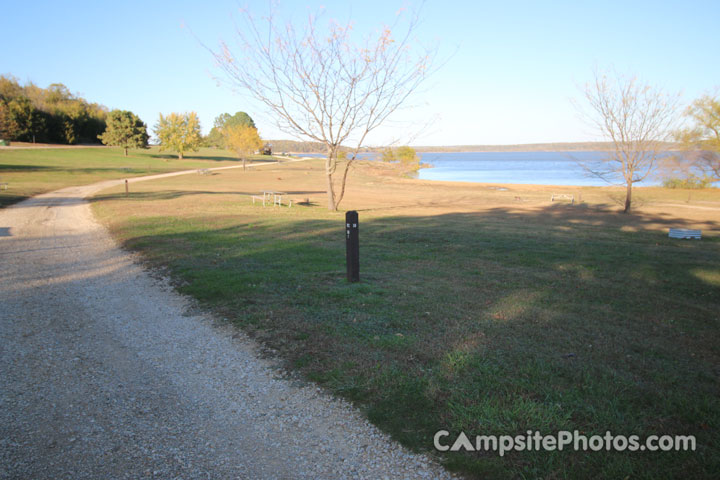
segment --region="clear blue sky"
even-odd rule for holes
[[[389,139],[411,139],[410,134],[432,118],[431,126],[410,141],[416,145],[495,144],[596,140],[596,136],[578,121],[571,99],[579,96],[579,87],[591,78],[594,67],[614,67],[618,72],[635,74],[646,82],[671,91],[681,91],[686,102],[720,85],[719,28],[720,0],[649,1],[607,0],[601,2],[569,1],[428,1],[423,9],[423,22],[417,36],[425,42],[440,44],[440,53],[449,59],[400,118],[373,138],[373,143],[382,143]],[[258,106],[216,83],[212,76],[219,75],[210,56],[187,27],[204,43],[214,48],[221,39],[232,40],[234,27],[233,18],[240,4],[259,14],[268,12],[268,1],[131,1],[63,1],[5,2],[0,17],[0,74],[10,74],[43,87],[58,82],[91,101],[113,108],[133,110],[152,128],[160,113],[196,110],[207,133],[218,113],[245,110],[254,118],[264,138],[289,138],[275,129],[271,118],[264,117]],[[302,20],[305,14],[325,5],[327,18],[352,19],[360,32],[391,22],[404,2],[391,0],[324,2],[295,0],[282,2],[282,9],[294,19]]]

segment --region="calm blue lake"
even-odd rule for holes
[[[608,183],[597,177],[590,175],[578,162],[594,165],[601,165],[608,152],[584,152],[463,152],[441,153],[420,153],[421,163],[431,164],[433,168],[424,168],[419,171],[418,178],[425,180],[457,181],[468,182],[530,184],[543,185],[608,186]],[[653,177],[635,185],[654,186],[661,184],[661,180]],[[360,154],[359,158],[370,159],[378,158],[378,154]],[[312,154],[308,156],[325,157],[320,154]],[[618,176],[617,183],[622,183]]]
[[[432,168],[421,169],[418,174],[420,179],[433,180],[493,183],[504,183],[550,185],[600,186],[607,186],[608,183],[597,177],[592,176],[577,162],[582,162],[591,165],[602,165],[602,159],[607,156],[607,152],[460,152],[456,153],[421,153],[421,162],[432,164]],[[644,186],[659,185],[660,181],[656,179],[649,179],[639,184]]]

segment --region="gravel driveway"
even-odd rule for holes
[[[5,478],[426,478],[451,478],[443,469],[423,456],[410,454],[366,422],[352,407],[310,386],[300,386],[279,378],[276,368],[258,357],[255,344],[230,327],[215,325],[212,318],[199,312],[161,280],[154,279],[126,252],[119,249],[104,229],[94,221],[84,197],[120,182],[112,181],[84,187],[73,187],[36,197],[0,212],[0,477]]]

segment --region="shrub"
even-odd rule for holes
[[[663,187],[674,189],[696,189],[713,188],[714,178],[706,175],[702,177],[698,177],[693,175],[686,178],[671,178],[663,181]]]

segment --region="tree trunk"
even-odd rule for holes
[[[344,197],[348,173],[351,163],[355,157],[353,155],[353,159],[348,159],[346,163],[341,181],[340,190],[339,194],[337,196],[336,209],[342,201]]]
[[[633,185],[632,181],[628,181],[627,184],[626,197],[625,202],[625,206],[623,212],[624,213],[629,213],[631,207],[632,197],[632,185]]]
[[[179,160],[183,160],[183,153],[181,152],[179,152],[178,156]]]
[[[331,211],[337,211],[337,206],[335,200],[335,196],[332,178],[332,159],[333,155],[332,151],[329,151],[325,166],[326,170],[327,184],[328,208]]]
[[[246,169],[246,159],[244,156],[242,159],[243,171],[247,170]]]
[[[124,147],[124,155],[127,156],[128,156],[128,148],[126,147]]]

